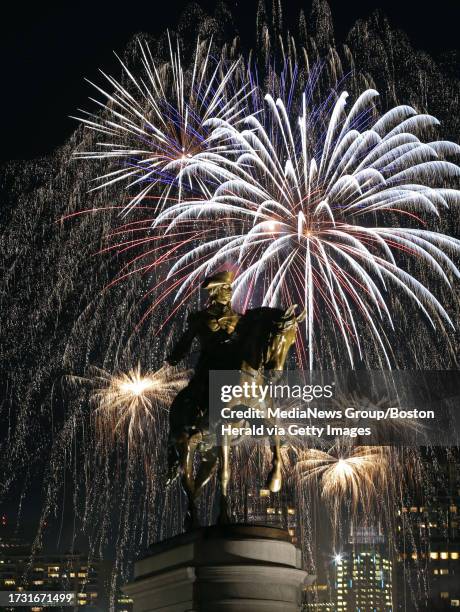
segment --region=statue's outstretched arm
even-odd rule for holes
[[[190,349],[197,332],[197,327],[195,317],[190,316],[187,323],[187,326],[183,334],[175,344],[166,359],[167,363],[171,365],[175,365],[183,359],[188,353]]]

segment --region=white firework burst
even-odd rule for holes
[[[81,110],[83,117],[74,117],[90,129],[103,135],[97,150],[75,152],[76,158],[84,159],[116,160],[120,167],[96,178],[96,190],[118,183],[123,184],[126,190],[137,190],[124,209],[125,213],[151,196],[157,201],[159,210],[171,199],[181,201],[185,188],[190,198],[196,191],[210,195],[206,184],[197,178],[196,184],[182,182],[183,169],[194,160],[206,165],[208,153],[220,151],[220,145],[213,141],[212,131],[206,122],[212,117],[217,117],[231,124],[243,111],[244,103],[250,93],[246,85],[241,82],[240,60],[227,60],[222,51],[220,59],[215,59],[211,52],[212,41],[207,43],[198,39],[191,67],[184,67],[178,40],[176,49],[168,36],[170,60],[162,63],[155,60],[148,45],[138,41],[142,68],[139,77],[119,58],[123,72],[123,79],[117,80],[101,71],[109,85],[110,91],[90,82],[104,100],[90,99],[100,107],[100,113],[91,113]]]
[[[460,167],[445,159],[460,152],[460,146],[447,141],[421,142],[419,133],[431,129],[439,123],[433,116],[418,113],[410,106],[398,106],[378,117],[373,104],[378,92],[370,88],[361,94],[347,113],[345,109],[348,94],[344,92],[338,97],[325,125],[310,113],[304,96],[300,116],[293,121],[281,99],[265,96],[267,108],[263,116],[252,114],[235,126],[219,118],[210,120],[216,139],[239,151],[237,160],[220,152],[206,169],[219,184],[211,198],[181,202],[160,213],[154,225],[165,235],[164,249],[174,260],[169,275],[181,274],[183,278],[178,297],[202,276],[231,262],[240,269],[234,286],[236,303],[247,305],[252,300],[272,307],[282,301],[301,301],[307,308],[306,330],[310,369],[314,362],[314,328],[327,311],[343,338],[350,362],[354,362],[354,345],[363,355],[358,318],[362,317],[390,365],[383,322],[393,328],[393,315],[388,298],[392,289],[400,291],[422,311],[432,325],[453,326],[445,308],[408,263],[416,260],[447,285],[460,275],[453,258],[460,250],[460,240],[425,227],[429,220],[438,220],[443,211],[460,202],[460,191],[445,185],[460,176]],[[196,231],[197,243],[178,254],[182,237],[191,227]],[[197,162],[188,166],[186,174],[202,171]]]

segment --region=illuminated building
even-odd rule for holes
[[[395,610],[394,603],[393,580],[393,564],[388,552],[386,541],[382,534],[376,529],[372,527],[361,527],[352,531],[348,540],[341,551],[328,558],[327,563],[318,564],[319,574],[317,583],[306,589],[305,594],[305,603],[303,609],[306,612],[391,612]],[[325,561],[327,556],[323,554]]]
[[[335,563],[336,567],[336,611],[341,612],[354,612],[358,610],[362,612],[370,612],[393,611],[392,574],[392,562],[387,556],[376,550],[372,551],[362,551],[348,552],[337,555]]]
[[[332,594],[332,590],[328,584],[316,584],[316,583],[305,588],[305,603],[302,609],[306,612],[336,612],[336,607]]]
[[[133,608],[133,600],[129,597],[122,593],[118,593],[115,599],[115,612],[132,612]]]
[[[1,523],[2,529],[0,533],[0,590],[13,591],[71,591],[77,593],[77,605],[74,609],[106,612],[108,608],[107,587],[110,565],[104,562],[97,561],[89,563],[87,556],[77,553],[55,554],[37,554],[32,557],[30,545],[18,538],[7,535],[7,524],[6,517],[2,517]],[[36,606],[36,612],[44,609]],[[13,611],[18,608],[10,608]],[[129,611],[128,607],[124,608]]]
[[[294,544],[297,542],[296,531],[297,523],[295,502],[292,494],[288,493],[279,494],[273,494],[267,489],[261,489],[255,492],[247,491],[245,497],[245,504],[244,513],[242,518],[245,523],[256,524],[262,524],[268,526],[279,527],[288,530]]]
[[[414,501],[409,505],[403,506],[399,512],[398,604],[398,609],[410,612],[422,609],[435,611],[460,609],[460,461],[458,453],[452,453],[446,461],[445,455],[431,450],[426,460],[431,462],[436,459],[436,480],[423,501],[418,503]],[[425,579],[420,580],[421,573]]]

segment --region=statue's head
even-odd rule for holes
[[[234,272],[228,271],[224,271],[213,274],[204,280],[202,288],[209,292],[210,300],[221,304],[227,304],[231,301],[232,295],[232,289],[231,285],[234,278]]]

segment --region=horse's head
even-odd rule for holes
[[[269,343],[266,352],[264,368],[270,370],[283,370],[286,359],[290,348],[295,341],[298,324],[305,319],[306,314],[306,310],[302,311],[298,316],[295,313],[297,305],[292,305],[282,313],[280,317],[275,320]]]
[[[288,352],[295,340],[298,325],[305,317],[305,311],[296,317],[296,304],[285,310],[269,307],[264,307],[248,310],[239,320],[236,331],[237,340],[236,345],[234,369],[251,370],[283,370]]]

